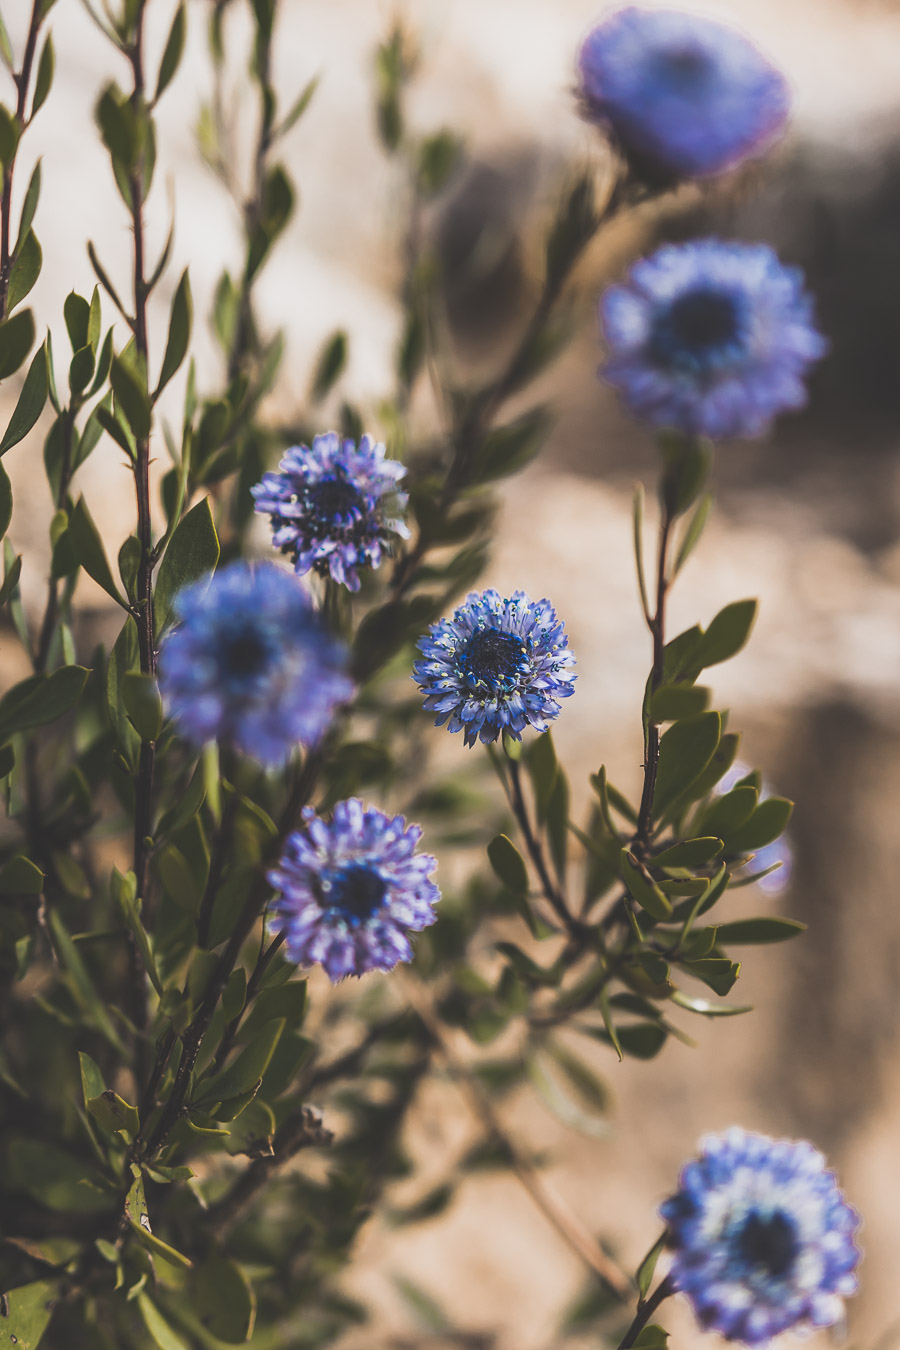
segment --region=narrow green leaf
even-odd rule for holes
[[[37,865],[22,854],[10,859],[0,867],[0,894],[31,895],[38,895],[43,891],[44,874]]]
[[[86,1108],[89,1101],[105,1092],[105,1081],[99,1067],[91,1057],[84,1052],[79,1052],[79,1058],[84,1104]]]
[[[193,311],[188,270],[185,269],[178,284],[173,300],[170,318],[168,336],[159,380],[152,401],[156,402],[165,386],[177,371],[185,357],[189,342],[192,324]]]
[[[94,581],[121,606],[127,609],[127,603],[120,594],[112,575],[99,532],[82,497],[77,503],[72,515],[67,532],[77,561]]]
[[[41,186],[41,161],[38,159],[32,172],[23,202],[23,206],[15,249],[17,255],[32,226],[39,199]]]
[[[673,802],[689,790],[710,762],[718,745],[721,732],[721,718],[718,712],[705,712],[674,723],[661,739],[659,761],[653,807],[654,818],[659,818]]]
[[[755,945],[781,942],[797,936],[806,930],[807,924],[785,918],[772,916],[747,919],[718,925],[716,942],[717,946],[724,947],[734,945]]]
[[[191,1350],[189,1343],[176,1333],[158,1310],[145,1291],[142,1290],[137,1296],[137,1303],[147,1329],[158,1350]]]
[[[31,430],[37,421],[46,401],[48,385],[47,380],[47,355],[43,345],[34,355],[12,416],[0,444],[0,456],[22,440]]]
[[[0,1324],[0,1345],[18,1346],[18,1350],[37,1350],[51,1319],[60,1288],[59,1284],[46,1280],[42,1280],[8,1290],[5,1296],[6,1305],[3,1320]]]
[[[212,516],[209,498],[203,498],[181,521],[174,531],[164,555],[158,572],[154,602],[157,633],[161,633],[171,618],[174,600],[180,590],[210,574],[215,567],[219,556],[219,543]]]
[[[527,867],[523,858],[514,844],[505,834],[499,834],[487,846],[488,859],[499,880],[513,893],[524,896],[529,891],[529,881]]]
[[[45,101],[49,93],[52,83],[55,63],[52,34],[48,33],[38,61],[31,112],[32,119]]]
[[[73,353],[89,343],[90,304],[86,299],[73,290],[67,296],[64,303],[64,316],[68,335]]]
[[[0,381],[16,372],[25,360],[33,344],[35,336],[35,325],[31,309],[25,309],[0,323]]]
[[[700,499],[686,528],[676,555],[673,572],[673,577],[678,574],[699,541],[701,537],[713,504],[713,497],[712,493],[706,493]]]
[[[320,352],[313,377],[311,397],[314,402],[319,402],[326,396],[339,378],[346,366],[348,345],[347,333],[337,329],[325,343]]]
[[[653,857],[652,862],[654,866],[691,868],[704,866],[722,851],[723,843],[720,838],[707,836],[690,839],[673,845]]]
[[[646,583],[643,556],[643,522],[644,492],[643,485],[638,483],[634,490],[632,508],[633,534],[633,543],[639,594],[644,614],[649,620],[651,612]]]
[[[310,79],[276,130],[275,135],[281,136],[287,133],[305,113],[311,102],[320,81],[320,74]]]
[[[669,684],[660,686],[652,695],[650,703],[650,718],[655,723],[674,721],[699,714],[707,709],[711,691],[707,688],[690,684]]]
[[[201,1081],[195,1099],[198,1103],[224,1100],[251,1089],[264,1075],[286,1024],[284,1019],[270,1020],[238,1055],[232,1064],[210,1078]]]
[[[710,987],[722,997],[728,994],[739,976],[740,963],[735,963],[727,959],[715,958],[705,958],[700,960],[683,963],[686,971]]]
[[[176,73],[184,51],[186,31],[186,19],[185,4],[181,3],[176,11],[168,36],[159,68],[154,103],[158,101]]]
[[[137,1109],[109,1088],[85,1101],[87,1109],[103,1128],[112,1133],[125,1130],[133,1139],[137,1137],[140,1127],[140,1121]]]
[[[653,917],[659,920],[666,920],[672,913],[672,905],[661,889],[653,880],[649,873],[627,848],[621,849],[620,860],[621,873],[631,896]]]
[[[130,363],[117,356],[113,356],[110,376],[117,409],[123,413],[132,432],[138,441],[144,440],[149,436],[152,418],[150,399],[145,382]]]
[[[126,672],[122,680],[122,698],[127,712],[134,726],[144,742],[155,742],[162,727],[163,717],[162,701],[156,681],[151,675],[140,672]]]
[[[10,524],[12,516],[13,502],[11,483],[5,470],[0,464],[0,539],[5,535]]]
[[[189,1295],[193,1309],[208,1333],[229,1344],[241,1344],[247,1342],[252,1336],[256,1312],[256,1300],[252,1286],[242,1268],[235,1262],[217,1254],[212,1254],[197,1268],[189,1286]]]
[[[16,307],[30,292],[36,281],[42,267],[42,251],[33,230],[29,230],[16,254],[10,273],[7,303],[7,313],[11,313]]]
[[[665,1229],[643,1259],[640,1264],[635,1275],[635,1280],[641,1300],[645,1299],[651,1285],[659,1257],[665,1247],[668,1234]]]
[[[714,798],[707,809],[698,819],[696,827],[712,834],[720,835],[724,841],[728,836],[746,823],[757,806],[758,792],[754,786],[737,786],[726,793]]]

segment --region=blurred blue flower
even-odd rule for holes
[[[197,746],[214,739],[231,744],[267,766],[283,764],[298,742],[308,746],[318,741],[330,723],[335,707],[352,696],[353,684],[345,673],[347,653],[343,645],[328,634],[297,578],[273,564],[252,565],[239,561],[179,592],[174,605],[178,625],[164,640],[160,654],[160,687],[166,705],[182,734]]]
[[[746,37],[729,26],[689,13],[626,7],[605,20],[588,35],[579,53],[579,92],[586,117],[611,130],[639,176],[663,182],[714,175],[764,151],[783,133],[790,107],[790,91],[784,78]]]
[[[433,907],[441,898],[437,886],[428,879],[437,865],[434,857],[414,851],[423,831],[416,825],[408,825],[402,816],[391,817],[352,798],[336,804],[329,824],[308,807],[303,812],[305,828],[289,835],[279,864],[267,877],[280,894],[272,905],[270,927],[286,932],[285,947],[290,960],[304,966],[321,963],[332,982],[375,969],[390,970],[398,963],[412,960],[413,950],[407,933],[420,931],[436,920]]]
[[[777,865],[776,869],[758,880],[755,884],[763,891],[772,895],[779,894],[789,886],[793,870],[793,852],[789,835],[785,833],[770,843],[756,850],[753,859],[752,870],[755,875]],[[737,759],[714,788],[715,795],[723,795],[728,792],[751,771],[749,766]],[[771,788],[763,781],[759,795],[760,802],[772,795]]]
[[[301,445],[287,450],[276,472],[267,472],[252,489],[256,512],[270,515],[275,546],[292,559],[296,572],[301,575],[313,570],[356,591],[361,587],[357,567],[378,567],[389,548],[391,534],[410,537],[402,516],[408,497],[396,489],[406,472],[402,464],[385,458],[385,447],[364,434],[357,449],[355,442],[331,432],[314,437],[311,448]]]
[[[424,658],[414,664],[414,676],[426,697],[423,707],[436,713],[435,726],[447,723],[449,732],[463,731],[466,746],[495,741],[504,729],[517,741],[526,725],[544,733],[561,709],[557,700],[572,695],[575,662],[564,627],[547,599],[533,603],[522,590],[505,600],[495,589],[488,589],[481,593],[470,593],[451,619],[439,620],[417,644]]]
[[[611,287],[601,296],[599,313],[609,355],[600,375],[620,390],[632,412],[659,427],[717,438],[760,436],[777,413],[803,406],[807,400],[803,379],[810,365],[826,353],[827,345],[813,323],[813,306],[800,269],[783,266],[769,246],[708,240],[666,246],[632,266],[625,283]]]
[[[807,1141],[776,1140],[734,1127],[722,1134],[704,1139],[700,1158],[683,1167],[677,1193],[662,1204],[659,1211],[669,1227],[669,1244],[674,1253],[670,1275],[677,1289],[688,1297],[702,1326],[748,1346],[760,1345],[789,1328],[808,1329],[832,1325],[843,1317],[843,1297],[854,1293],[859,1285],[853,1272],[862,1256],[853,1239],[861,1219],[845,1201],[822,1155]]]

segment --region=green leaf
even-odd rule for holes
[[[658,818],[680,797],[690,789],[710,762],[718,745],[721,733],[721,718],[718,712],[705,712],[674,723],[661,739],[657,777],[653,805],[653,818]]]
[[[661,481],[660,494],[669,515],[673,517],[683,514],[694,502],[705,484],[712,460],[712,448],[709,442],[694,436],[686,436],[676,432],[662,432],[658,438],[664,467]]]
[[[17,256],[22,245],[32,226],[40,194],[41,182],[41,163],[39,159],[35,165],[23,201],[23,205],[15,251]]]
[[[752,1007],[713,1003],[705,999],[688,996],[679,990],[674,990],[671,996],[672,1001],[680,1007],[697,1014],[709,1017],[734,1016],[739,1015],[752,1011]]]
[[[666,920],[672,914],[672,905],[666,896],[643,866],[625,846],[621,851],[620,858],[621,873],[630,894],[650,915],[658,920]]]
[[[320,81],[321,76],[317,75],[310,79],[277,129],[275,135],[281,136],[287,133],[303,115],[309,106]]]
[[[58,1292],[58,1285],[50,1281],[38,1281],[11,1289],[5,1294],[6,1306],[0,1326],[0,1346],[16,1346],[18,1350],[36,1350],[51,1319]]]
[[[756,787],[747,785],[737,787],[713,800],[697,822],[697,827],[714,834],[720,835],[723,840],[731,833],[746,823],[757,806],[758,794]]]
[[[204,498],[182,520],[173,533],[159,568],[154,598],[157,634],[161,633],[171,618],[173,602],[178,592],[184,587],[211,573],[219,559],[219,543],[212,516],[209,498]]]
[[[115,866],[112,873],[112,889],[114,898],[121,914],[135,938],[147,974],[158,996],[162,998],[164,991],[149,938],[140,917],[139,901],[142,897],[137,897],[137,881],[134,873],[129,871],[123,875]]]
[[[711,791],[732,766],[738,751],[741,737],[739,733],[724,733],[721,737],[719,744],[708,766],[692,786],[691,795],[694,800],[699,800]]]
[[[700,650],[700,659],[704,668],[723,662],[737,653],[746,643],[757,614],[758,602],[753,598],[729,604],[717,614],[704,633]]]
[[[77,503],[70,520],[67,533],[70,539],[73,552],[78,563],[98,585],[120,605],[127,608],[127,604],[121,595],[114,581],[99,532],[82,497]]]
[[[789,799],[772,796],[759,803],[746,823],[730,834],[724,840],[727,853],[740,853],[753,852],[776,840],[785,829],[790,819],[793,809],[793,804]]]
[[[140,1121],[137,1109],[111,1090],[107,1089],[86,1101],[87,1110],[99,1123],[102,1127],[112,1133],[125,1129],[132,1139],[136,1138],[140,1128]]]
[[[42,250],[33,231],[30,229],[16,255],[10,273],[7,303],[7,313],[11,313],[32,289],[40,272],[42,264]]]
[[[673,577],[677,575],[698,543],[706,524],[713,502],[713,497],[711,493],[706,493],[701,497],[685,530],[675,558],[673,573]]]
[[[139,132],[134,111],[125,97],[112,83],[103,91],[96,108],[96,119],[106,146],[113,160],[114,167],[125,173],[129,172],[136,164],[139,148]]]
[[[534,459],[544,443],[551,424],[550,414],[546,407],[540,406],[528,411],[508,424],[494,428],[484,438],[475,475],[475,482],[485,483],[517,473]]]
[[[527,868],[524,859],[510,839],[504,834],[499,834],[487,846],[488,859],[499,880],[514,894],[526,895],[529,889],[529,881]]]
[[[643,1259],[640,1264],[635,1275],[635,1280],[641,1300],[645,1299],[651,1285],[659,1257],[665,1247],[668,1234],[665,1229]]]
[[[193,1310],[208,1333],[229,1344],[242,1344],[251,1339],[256,1313],[256,1301],[252,1286],[242,1268],[235,1261],[213,1254],[196,1269],[189,1285],[189,1296]]]
[[[723,844],[721,838],[704,836],[684,841],[671,846],[653,857],[652,862],[654,866],[669,868],[677,867],[692,868],[704,866],[722,852]]]
[[[163,712],[161,696],[155,679],[151,675],[140,672],[126,672],[123,677],[121,688],[123,702],[132,723],[144,742],[154,742],[158,737],[163,723]]]
[[[722,947],[734,945],[751,945],[775,943],[790,939],[806,931],[807,925],[790,919],[772,916],[747,919],[719,925],[717,930],[716,945]]]
[[[10,40],[1,14],[0,17],[0,57],[10,73],[14,73],[14,59]]]
[[[69,338],[73,353],[88,344],[89,340],[90,306],[86,299],[73,290],[67,296],[64,303],[64,317]]]
[[[459,137],[451,130],[443,129],[423,139],[418,148],[418,158],[417,171],[422,192],[427,196],[436,195],[444,188],[460,160],[462,145]]]
[[[547,732],[538,736],[526,749],[523,756],[533,787],[538,818],[541,823],[545,820],[558,775],[559,768],[551,733]]]
[[[79,1060],[84,1102],[86,1109],[89,1101],[102,1094],[105,1090],[105,1081],[99,1067],[91,1057],[84,1052],[79,1052]]]
[[[185,4],[181,3],[175,13],[163,53],[158,74],[154,103],[158,101],[176,73],[184,51],[186,31],[186,19]]]
[[[149,436],[152,422],[151,404],[145,381],[130,363],[119,356],[113,356],[110,376],[117,409],[121,411],[137,441],[145,440]]]
[[[38,895],[43,891],[44,874],[36,864],[24,856],[19,855],[10,859],[0,867],[0,895]]]
[[[0,105],[0,160],[5,166],[9,165],[15,154],[20,134],[20,128],[17,120],[5,106]]]
[[[633,1350],[666,1350],[669,1333],[660,1325],[650,1323],[642,1329],[633,1343]]]
[[[10,479],[0,464],[0,538],[5,535],[12,519],[13,499]]]
[[[70,363],[68,375],[69,388],[73,395],[80,395],[88,385],[94,373],[95,355],[92,345],[88,344],[75,352]]]
[[[660,686],[652,695],[650,702],[650,719],[655,723],[675,721],[698,714],[706,710],[710,696],[710,690],[704,687],[687,684],[670,684]]]
[[[34,426],[44,406],[47,396],[47,358],[43,345],[34,355],[12,416],[0,444],[0,456],[22,440]]]
[[[286,1024],[284,1019],[270,1020],[238,1055],[232,1064],[210,1078],[201,1081],[198,1093],[195,1098],[195,1102],[223,1101],[251,1089],[264,1075]]]
[[[177,1334],[152,1302],[144,1290],[137,1294],[137,1303],[149,1333],[159,1350],[191,1350],[190,1344]]]
[[[0,324],[0,380],[5,379],[14,373],[23,363],[34,342],[35,334],[35,325],[32,311],[28,309],[19,312]]]
[[[698,660],[699,653],[703,638],[703,632],[699,625],[695,625],[691,628],[684,631],[667,643],[664,649],[663,683],[668,684],[684,680],[692,683],[703,666]]]
[[[739,975],[741,965],[722,958],[705,958],[700,960],[683,963],[686,971],[710,987],[721,996],[728,995]]]
[[[48,33],[38,61],[31,112],[32,119],[48,97],[53,78],[55,62],[52,35]]]
[[[339,378],[346,367],[348,343],[347,334],[342,330],[336,330],[322,347],[317,362],[312,384],[311,397],[314,402],[319,402],[325,397]]]
[[[188,270],[185,269],[178,284],[173,300],[170,318],[168,336],[159,380],[152,401],[156,402],[165,386],[177,371],[184,359],[189,343],[192,324],[193,310]]]
[[[8,1176],[15,1178],[17,1189],[23,1190],[49,1209],[69,1214],[94,1213],[109,1209],[114,1200],[114,1193],[100,1186],[98,1176],[91,1167],[53,1144],[29,1137],[16,1137],[11,1141],[7,1153]]]
[[[7,738],[13,734],[47,724],[71,710],[77,701],[84,687],[89,671],[81,666],[66,666],[58,669],[49,676],[32,677],[9,690],[0,701],[0,737]]]

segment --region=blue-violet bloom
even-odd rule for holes
[[[631,411],[656,426],[715,438],[752,437],[764,434],[776,413],[801,407],[807,402],[803,379],[809,367],[825,353],[828,345],[813,324],[813,306],[800,269],[784,266],[768,246],[709,239],[664,247],[633,265],[624,284],[611,286],[600,299],[599,315],[609,354],[600,375],[621,391]]]
[[[179,592],[174,605],[178,626],[164,639],[160,654],[160,687],[167,709],[186,738],[198,745],[214,739],[234,746],[269,767],[283,764],[298,743],[308,746],[317,742],[328,727],[336,706],[350,698],[354,686],[345,672],[347,649],[328,633],[300,582],[290,573],[273,564],[235,563]]]
[[[480,593],[470,593],[451,619],[442,619],[417,644],[424,657],[414,664],[414,676],[426,697],[423,707],[436,713],[435,726],[447,723],[449,732],[464,731],[464,743],[471,748],[479,738],[484,743],[495,741],[504,729],[516,741],[527,724],[544,733],[561,709],[558,700],[573,694],[575,656],[568,650],[568,639],[552,605],[545,598],[535,603],[521,590],[506,600],[493,588]]]
[[[272,905],[271,929],[285,932],[285,949],[290,960],[304,966],[321,963],[332,982],[375,969],[387,970],[412,959],[413,952],[408,933],[421,931],[437,919],[432,907],[441,899],[437,886],[428,879],[437,864],[433,856],[415,852],[422,833],[420,826],[407,824],[402,816],[391,817],[353,798],[337,803],[328,824],[309,807],[303,809],[305,828],[289,835],[279,865],[268,874],[270,882],[280,893]]]
[[[677,1290],[689,1297],[701,1326],[753,1347],[793,1327],[802,1330],[832,1325],[843,1317],[843,1298],[854,1293],[858,1284],[854,1271],[862,1255],[853,1239],[861,1219],[845,1201],[822,1155],[807,1141],[776,1140],[737,1128],[704,1139],[700,1157],[682,1168],[678,1191],[659,1208],[669,1228],[668,1242],[674,1253],[670,1276]]]
[[[299,576],[312,570],[347,586],[353,592],[360,590],[359,567],[378,568],[393,536],[410,537],[402,516],[408,497],[396,487],[407,471],[401,463],[385,458],[385,446],[364,435],[357,446],[352,439],[341,439],[334,431],[314,437],[311,448],[303,445],[290,448],[281,459],[278,472],[267,472],[252,489],[256,512],[270,515],[274,546],[290,557]]]
[[[790,92],[784,77],[743,34],[731,27],[691,13],[624,7],[602,22],[585,39],[578,57],[580,98],[586,117],[611,131],[638,175],[661,184],[722,173],[750,156],[760,155],[783,133],[790,107]]]

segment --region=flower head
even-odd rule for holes
[[[826,352],[827,344],[813,324],[812,299],[804,290],[802,271],[782,265],[769,246],[708,240],[666,246],[632,266],[625,283],[609,288],[601,297],[599,314],[609,354],[601,375],[621,391],[632,412],[657,426],[716,438],[760,436],[780,411],[802,407],[807,400],[803,379],[809,367]]]
[[[414,677],[426,696],[424,708],[436,712],[435,726],[446,724],[452,733],[463,729],[466,746],[494,741],[504,729],[518,741],[526,724],[543,733],[560,711],[558,700],[573,694],[575,660],[562,624],[548,600],[533,602],[520,590],[506,600],[494,589],[469,594],[451,618],[438,621],[417,644],[424,658],[414,664]]]
[[[587,36],[579,53],[579,90],[586,117],[610,129],[637,171],[646,178],[663,183],[718,174],[750,156],[760,155],[783,132],[791,102],[786,80],[740,31],[698,15],[666,10],[651,10],[628,6],[614,13]]]
[[[326,824],[309,806],[304,811],[305,828],[288,836],[280,864],[268,874],[270,882],[280,893],[272,907],[272,925],[286,931],[286,949],[289,959],[305,966],[319,961],[333,982],[375,969],[390,970],[399,962],[411,961],[413,953],[408,934],[420,931],[435,921],[433,905],[441,899],[437,886],[428,879],[437,865],[434,857],[414,851],[423,831],[416,825],[408,825],[402,816],[391,817],[352,798],[335,805],[331,822]]]
[[[688,1297],[701,1324],[731,1340],[757,1346],[789,1328],[829,1327],[843,1316],[843,1298],[858,1289],[854,1271],[861,1254],[853,1239],[861,1221],[855,1211],[847,1205],[822,1155],[807,1141],[775,1140],[734,1127],[723,1134],[704,1139],[700,1158],[683,1167],[678,1191],[660,1207],[674,1252],[671,1277],[677,1289]]]
[[[252,489],[256,512],[270,515],[275,546],[291,557],[298,575],[313,570],[347,586],[352,592],[360,589],[357,567],[378,567],[394,533],[406,538],[409,533],[401,518],[408,497],[396,489],[406,470],[402,464],[385,458],[385,447],[364,434],[357,447],[354,441],[331,432],[314,437],[311,448],[303,445],[288,450],[280,462],[279,471],[266,473]]]
[[[164,639],[160,655],[160,683],[163,697],[183,736],[199,745],[213,739],[231,743],[266,766],[283,763],[298,742],[307,745],[317,742],[329,724],[336,705],[349,699],[354,687],[345,673],[346,648],[327,633],[307,594],[294,576],[274,565],[237,562],[178,593],[174,606],[179,625]]]

